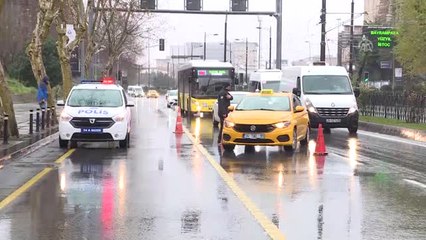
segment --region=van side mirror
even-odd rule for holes
[[[301,96],[301,91],[297,88],[293,88],[292,93],[299,97]]]
[[[354,90],[354,94],[357,99],[360,95],[360,89],[359,88],[355,88]]]

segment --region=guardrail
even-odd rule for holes
[[[364,116],[371,116],[402,120],[411,123],[426,123],[426,95],[413,93],[408,94],[383,92],[363,92],[358,100],[358,105],[360,110],[360,114]]]

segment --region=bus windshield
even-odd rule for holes
[[[347,76],[329,75],[314,75],[310,76],[304,76],[302,84],[303,88],[303,92],[306,94],[352,94],[351,84]]]
[[[222,89],[224,84],[227,83],[231,83],[231,79],[229,78],[211,77],[208,77],[204,78],[200,78],[196,79],[194,83],[192,85],[192,96],[198,98],[204,98],[211,97],[216,98],[219,93]]]

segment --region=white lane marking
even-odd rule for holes
[[[408,144],[413,145],[420,147],[426,148],[426,142],[423,142],[407,139],[394,136],[377,133],[370,132],[359,130],[358,129],[358,134],[364,135],[377,138],[384,140]],[[345,130],[340,130],[343,131]]]
[[[420,183],[422,182],[416,182],[418,181],[407,179],[405,179],[403,180],[411,184],[421,187],[426,189],[426,184]]]

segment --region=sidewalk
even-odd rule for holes
[[[373,123],[359,121],[359,129],[362,130],[377,133],[388,135],[395,136],[408,139],[417,141],[426,142],[426,131],[411,129],[393,126],[377,124]]]
[[[6,161],[10,159],[29,152],[36,147],[47,143],[52,141],[51,136],[56,133],[58,129],[58,125],[42,130],[40,128],[40,132],[36,132],[35,122],[33,125],[33,134],[29,135],[29,114],[31,109],[34,110],[34,122],[36,117],[36,109],[39,107],[37,103],[27,103],[23,104],[14,104],[15,116],[17,121],[20,137],[19,139],[11,138],[8,139],[8,144],[3,144],[3,140],[4,139],[0,138],[0,166]]]

